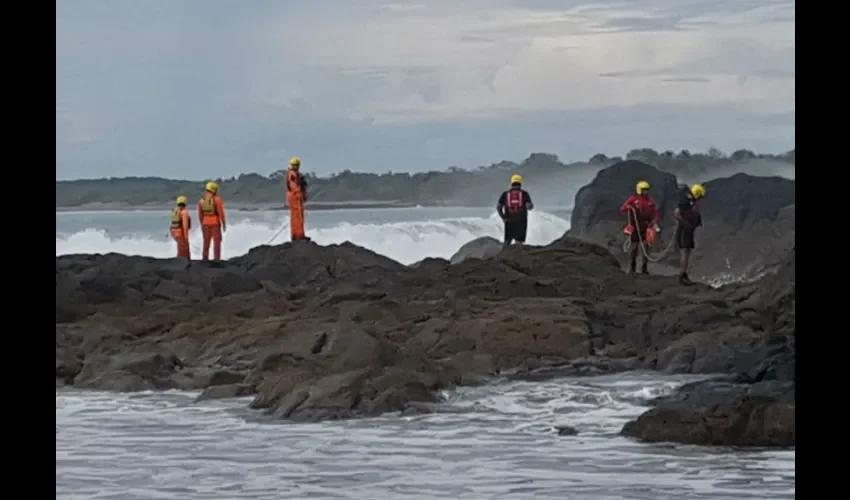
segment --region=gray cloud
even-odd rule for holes
[[[574,160],[602,151],[614,154],[634,146],[787,149],[794,145],[794,3],[789,0],[718,2],[659,0],[610,1],[494,0],[393,2],[326,0],[306,2],[199,0],[97,1],[57,2],[57,177],[144,175],[202,177],[275,170],[288,156],[301,155],[307,168],[323,173],[344,169],[404,171],[455,165],[471,166],[547,149]]]

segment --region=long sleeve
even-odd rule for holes
[[[219,218],[221,225],[225,226],[227,225],[226,214],[225,210],[224,203],[221,197],[217,196],[216,195],[215,200],[216,212]]]

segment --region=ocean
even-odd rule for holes
[[[193,402],[197,394],[176,392],[119,394],[56,389],[56,498],[65,500],[242,499],[527,499],[782,499],[795,497],[795,450],[740,450],[637,443],[617,435],[623,424],[646,410],[646,402],[695,378],[648,373],[530,382],[505,381],[484,387],[468,387],[446,393],[446,409],[436,414],[307,424],[270,421],[246,409],[247,400]],[[479,236],[501,237],[501,222],[491,208],[454,208],[358,209],[307,211],[307,233],[320,245],[350,241],[409,265],[428,256],[449,258],[464,243]],[[117,252],[171,258],[176,250],[168,235],[169,210],[57,212],[56,254]],[[289,237],[286,211],[232,211],[223,246],[224,258],[238,256],[256,245],[285,242]],[[531,215],[529,244],[546,244],[569,228],[569,207],[540,207]],[[560,437],[554,427],[572,425],[579,435]],[[200,234],[192,236],[193,258],[198,258]]]

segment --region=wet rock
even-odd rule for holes
[[[633,437],[646,442],[674,442],[701,445],[711,445],[767,447],[787,447],[795,445],[795,391],[793,382],[762,382],[754,384],[733,384],[720,381],[708,381],[683,387],[675,396],[658,402],[657,406],[625,425],[621,432],[625,436]]]
[[[574,436],[579,434],[578,430],[573,427],[566,425],[555,426],[555,429],[558,433],[559,436]]]
[[[199,402],[207,400],[218,399],[228,399],[244,397],[252,395],[255,391],[254,387],[249,384],[232,383],[232,384],[211,386],[204,389],[202,393],[195,400]]]

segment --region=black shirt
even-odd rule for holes
[[[526,219],[528,214],[527,206],[533,202],[528,192],[520,188],[511,188],[511,189],[502,193],[499,198],[497,205],[501,216],[511,219]],[[508,194],[512,191],[519,191],[522,195],[522,206],[518,211],[511,213],[508,209]]]
[[[680,198],[677,206],[680,216],[688,229],[693,229],[702,225],[701,215],[696,201],[691,193],[685,192]]]

